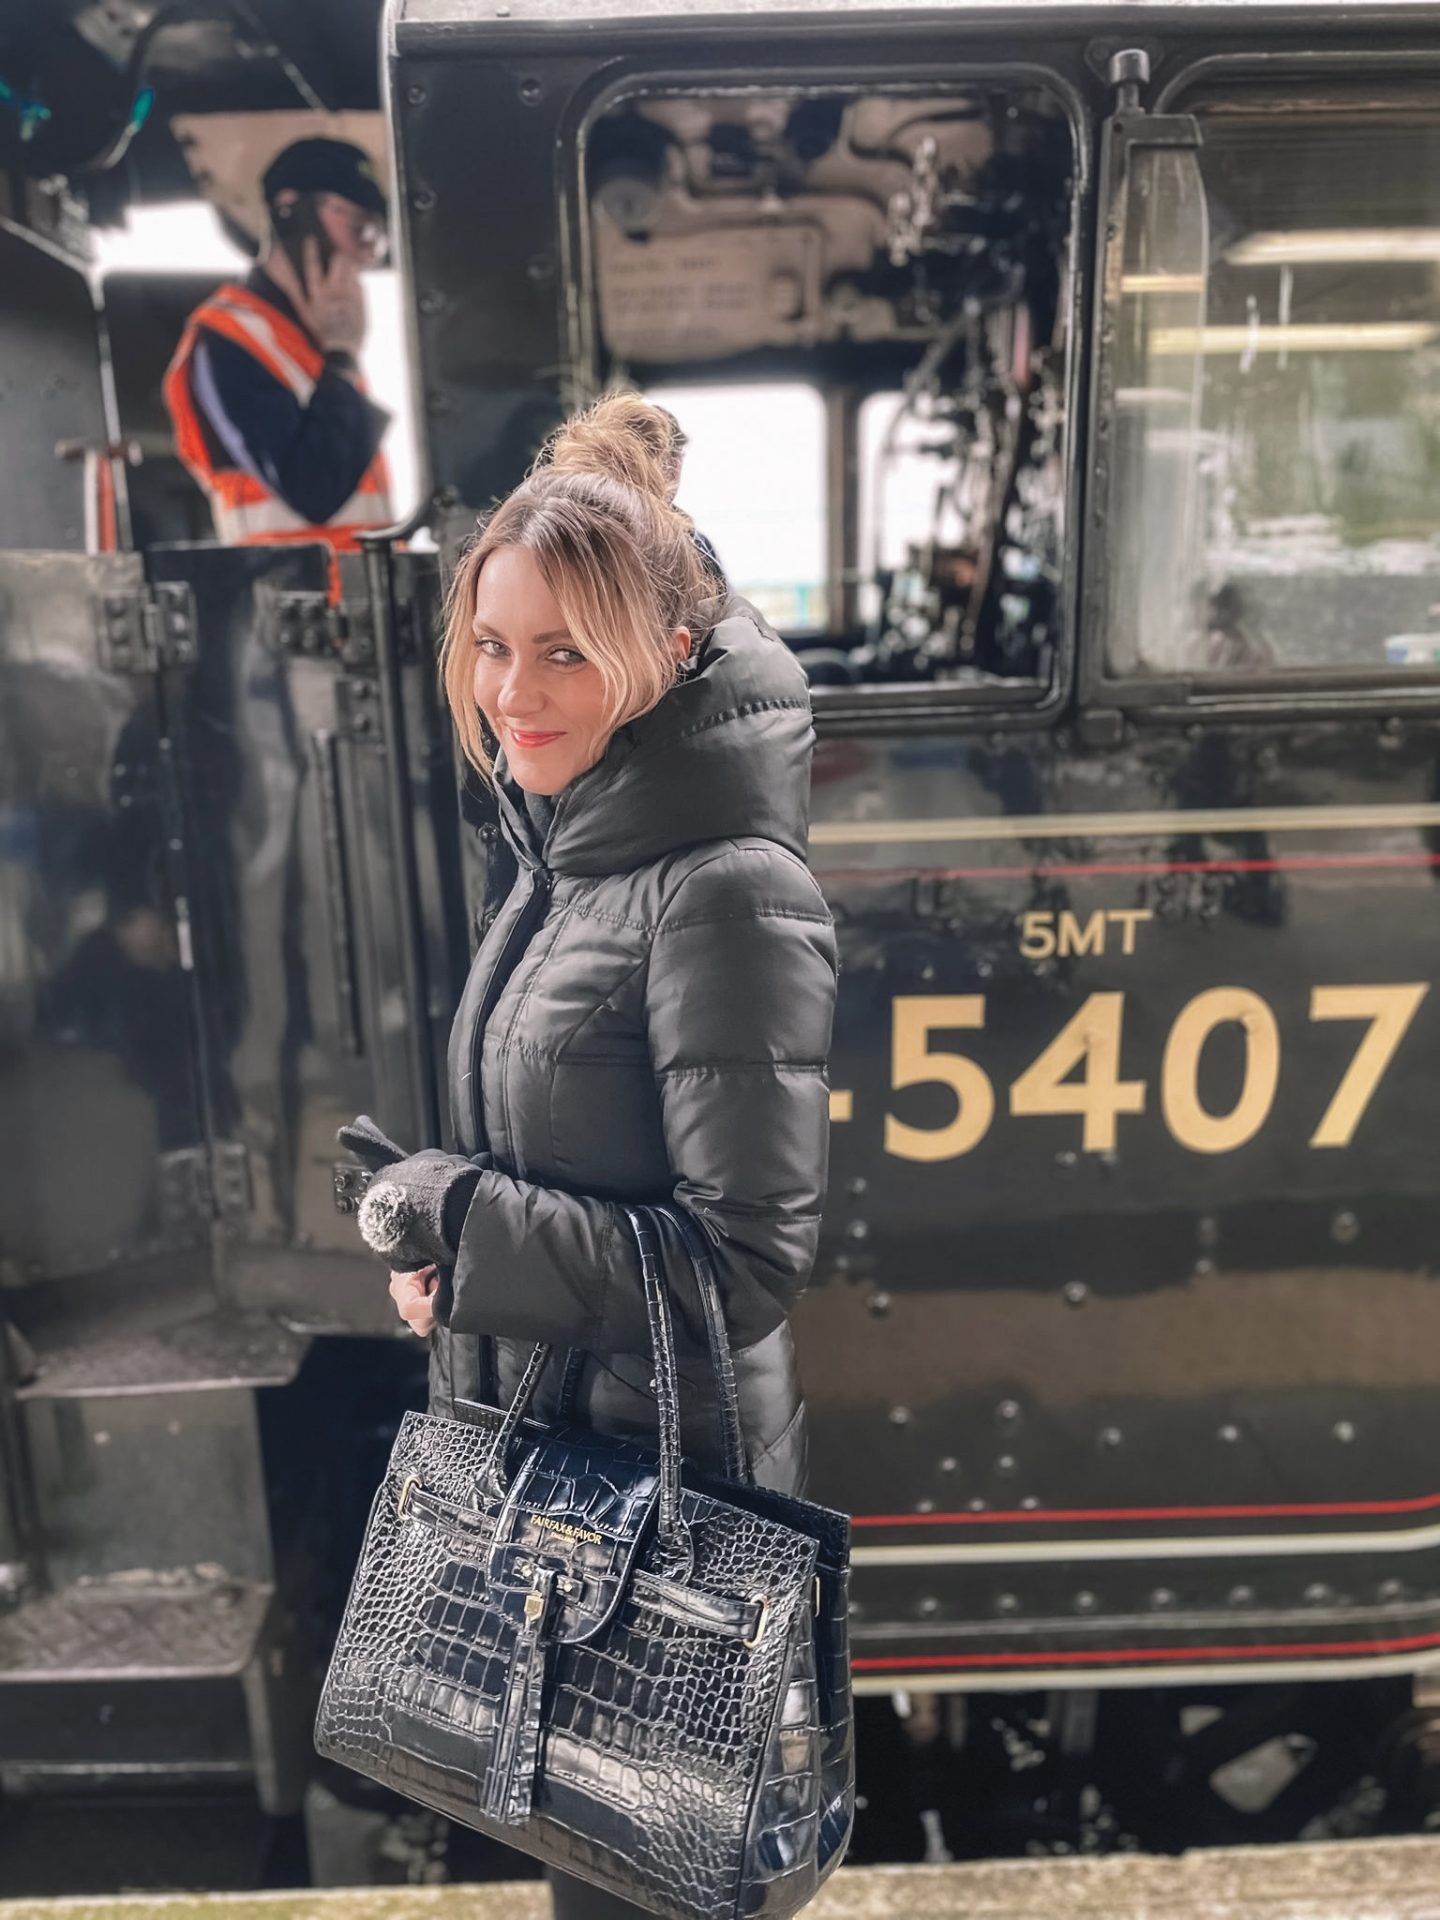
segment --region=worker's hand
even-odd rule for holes
[[[317,240],[308,238],[303,250],[306,315],[311,331],[325,352],[343,351],[358,354],[365,335],[365,309],[358,264],[355,257],[336,251],[325,269],[321,267]]]
[[[389,1291],[400,1315],[412,1332],[419,1337],[429,1336],[435,1325],[432,1297],[438,1285],[438,1273],[433,1265],[411,1272],[391,1271]]]

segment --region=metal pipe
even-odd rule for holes
[[[423,935],[410,766],[400,672],[393,541],[401,531],[393,527],[361,536],[374,632],[381,711],[387,818],[399,875],[403,924],[401,946],[402,983],[413,1039],[408,1062],[411,1093],[417,1125],[426,1144],[440,1145],[441,1136]]]
[[[0,1317],[0,1608],[22,1597],[28,1589],[39,1582],[42,1572],[41,1543],[20,1408],[16,1396],[18,1381],[12,1330]]]
[[[858,628],[859,501],[858,494],[858,444],[859,392],[849,385],[829,390],[826,395],[826,630],[832,638],[853,638]]]

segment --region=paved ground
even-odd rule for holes
[[[1179,1860],[1123,1857],[1094,1861],[1005,1862],[948,1868],[843,1871],[807,1913],[807,1920],[1440,1920],[1440,1839],[1408,1841],[1194,1853]],[[425,1890],[377,1889],[259,1895],[144,1897],[120,1900],[0,1901],[0,1920],[549,1920],[548,1898],[540,1886],[529,1883]]]

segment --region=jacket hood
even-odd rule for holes
[[[501,752],[496,761],[495,776],[502,826],[521,861],[566,874],[593,877],[628,872],[696,844],[738,837],[765,838],[804,858],[806,848],[813,727],[804,670],[746,602],[733,596],[698,650],[696,669],[672,688],[654,709],[616,732],[600,761],[559,794],[543,846]]]

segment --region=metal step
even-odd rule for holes
[[[31,1682],[177,1680],[240,1675],[255,1655],[274,1589],[266,1585],[236,1581],[219,1571],[197,1569],[168,1574],[146,1572],[78,1582],[54,1592],[39,1594],[0,1614],[0,1686]]]
[[[217,1311],[157,1322],[114,1315],[68,1336],[37,1330],[30,1339],[32,1370],[16,1396],[23,1401],[219,1390],[284,1385],[297,1375],[309,1338],[265,1316]]]
[[[308,1697],[294,1683],[272,1587],[205,1566],[161,1574],[148,1572],[86,1580],[30,1598],[0,1615],[0,1798],[8,1791],[126,1788],[244,1787],[255,1793],[267,1813],[295,1811],[309,1766]]]

